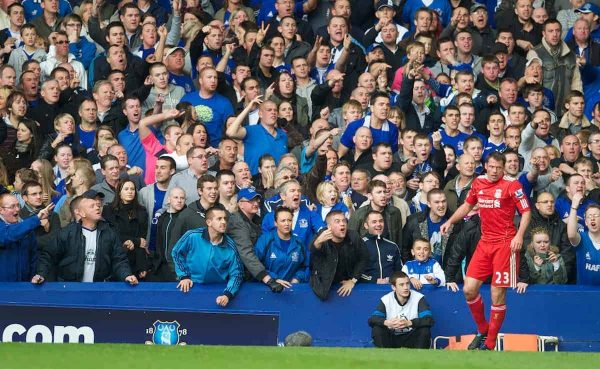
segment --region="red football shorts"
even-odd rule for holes
[[[513,253],[510,248],[510,244],[511,238],[491,243],[480,240],[473,255],[468,266],[466,274],[467,276],[484,282],[488,277],[492,276],[491,285],[497,287],[516,288],[518,273],[518,268],[520,260],[520,252]]]

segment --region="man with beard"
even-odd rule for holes
[[[349,229],[347,220],[342,211],[331,211],[326,217],[327,226],[312,242],[310,246],[310,267],[311,271],[310,284],[313,291],[321,300],[327,300],[332,284],[342,283],[337,290],[337,294],[342,297],[349,296],[362,274],[369,260],[369,254],[361,238],[356,232]]]
[[[374,211],[370,211],[367,215],[364,225],[368,233],[363,239],[370,256],[369,261],[365,270],[361,277],[362,280],[369,283],[384,284],[389,283],[389,279],[392,274],[402,269],[402,261],[398,245],[386,239],[381,237],[384,229],[384,219],[381,213]]]
[[[179,282],[177,286],[182,292],[186,293],[192,288],[194,283],[206,284],[217,283],[227,283],[225,290],[216,299],[216,304],[225,308],[237,293],[243,281],[243,266],[240,260],[234,241],[225,233],[227,226],[227,212],[219,208],[209,208],[206,213],[206,228],[196,229],[186,233],[174,246],[172,253],[175,269]]]

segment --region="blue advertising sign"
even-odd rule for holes
[[[170,345],[201,344],[206,345],[278,345],[279,316],[272,314],[256,314],[139,310],[109,309],[95,309],[31,306],[0,305],[0,329],[2,342],[83,343],[120,343]]]

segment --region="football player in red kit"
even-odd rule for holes
[[[466,274],[463,291],[470,310],[477,325],[478,334],[468,349],[494,350],[497,336],[506,314],[506,287],[516,288],[517,282],[520,251],[523,243],[523,237],[529,223],[531,215],[528,201],[518,180],[504,177],[505,158],[500,152],[494,152],[489,155],[485,164],[486,174],[475,179],[464,203],[440,229],[442,234],[447,233],[450,226],[461,220],[478,204],[481,223],[481,238],[471,259]],[[492,301],[490,321],[486,320],[482,298],[479,292],[482,284],[491,275],[491,295]],[[518,230],[513,226],[516,209],[521,213],[521,219]]]

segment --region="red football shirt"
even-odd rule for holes
[[[521,214],[530,211],[528,200],[524,193],[521,185],[517,179],[505,177],[496,182],[490,182],[484,174],[476,178],[473,182],[470,190],[465,201],[472,205],[479,205],[479,211],[481,222],[482,241],[492,241],[503,240],[514,237],[516,233],[516,228],[513,221],[517,208]]]

